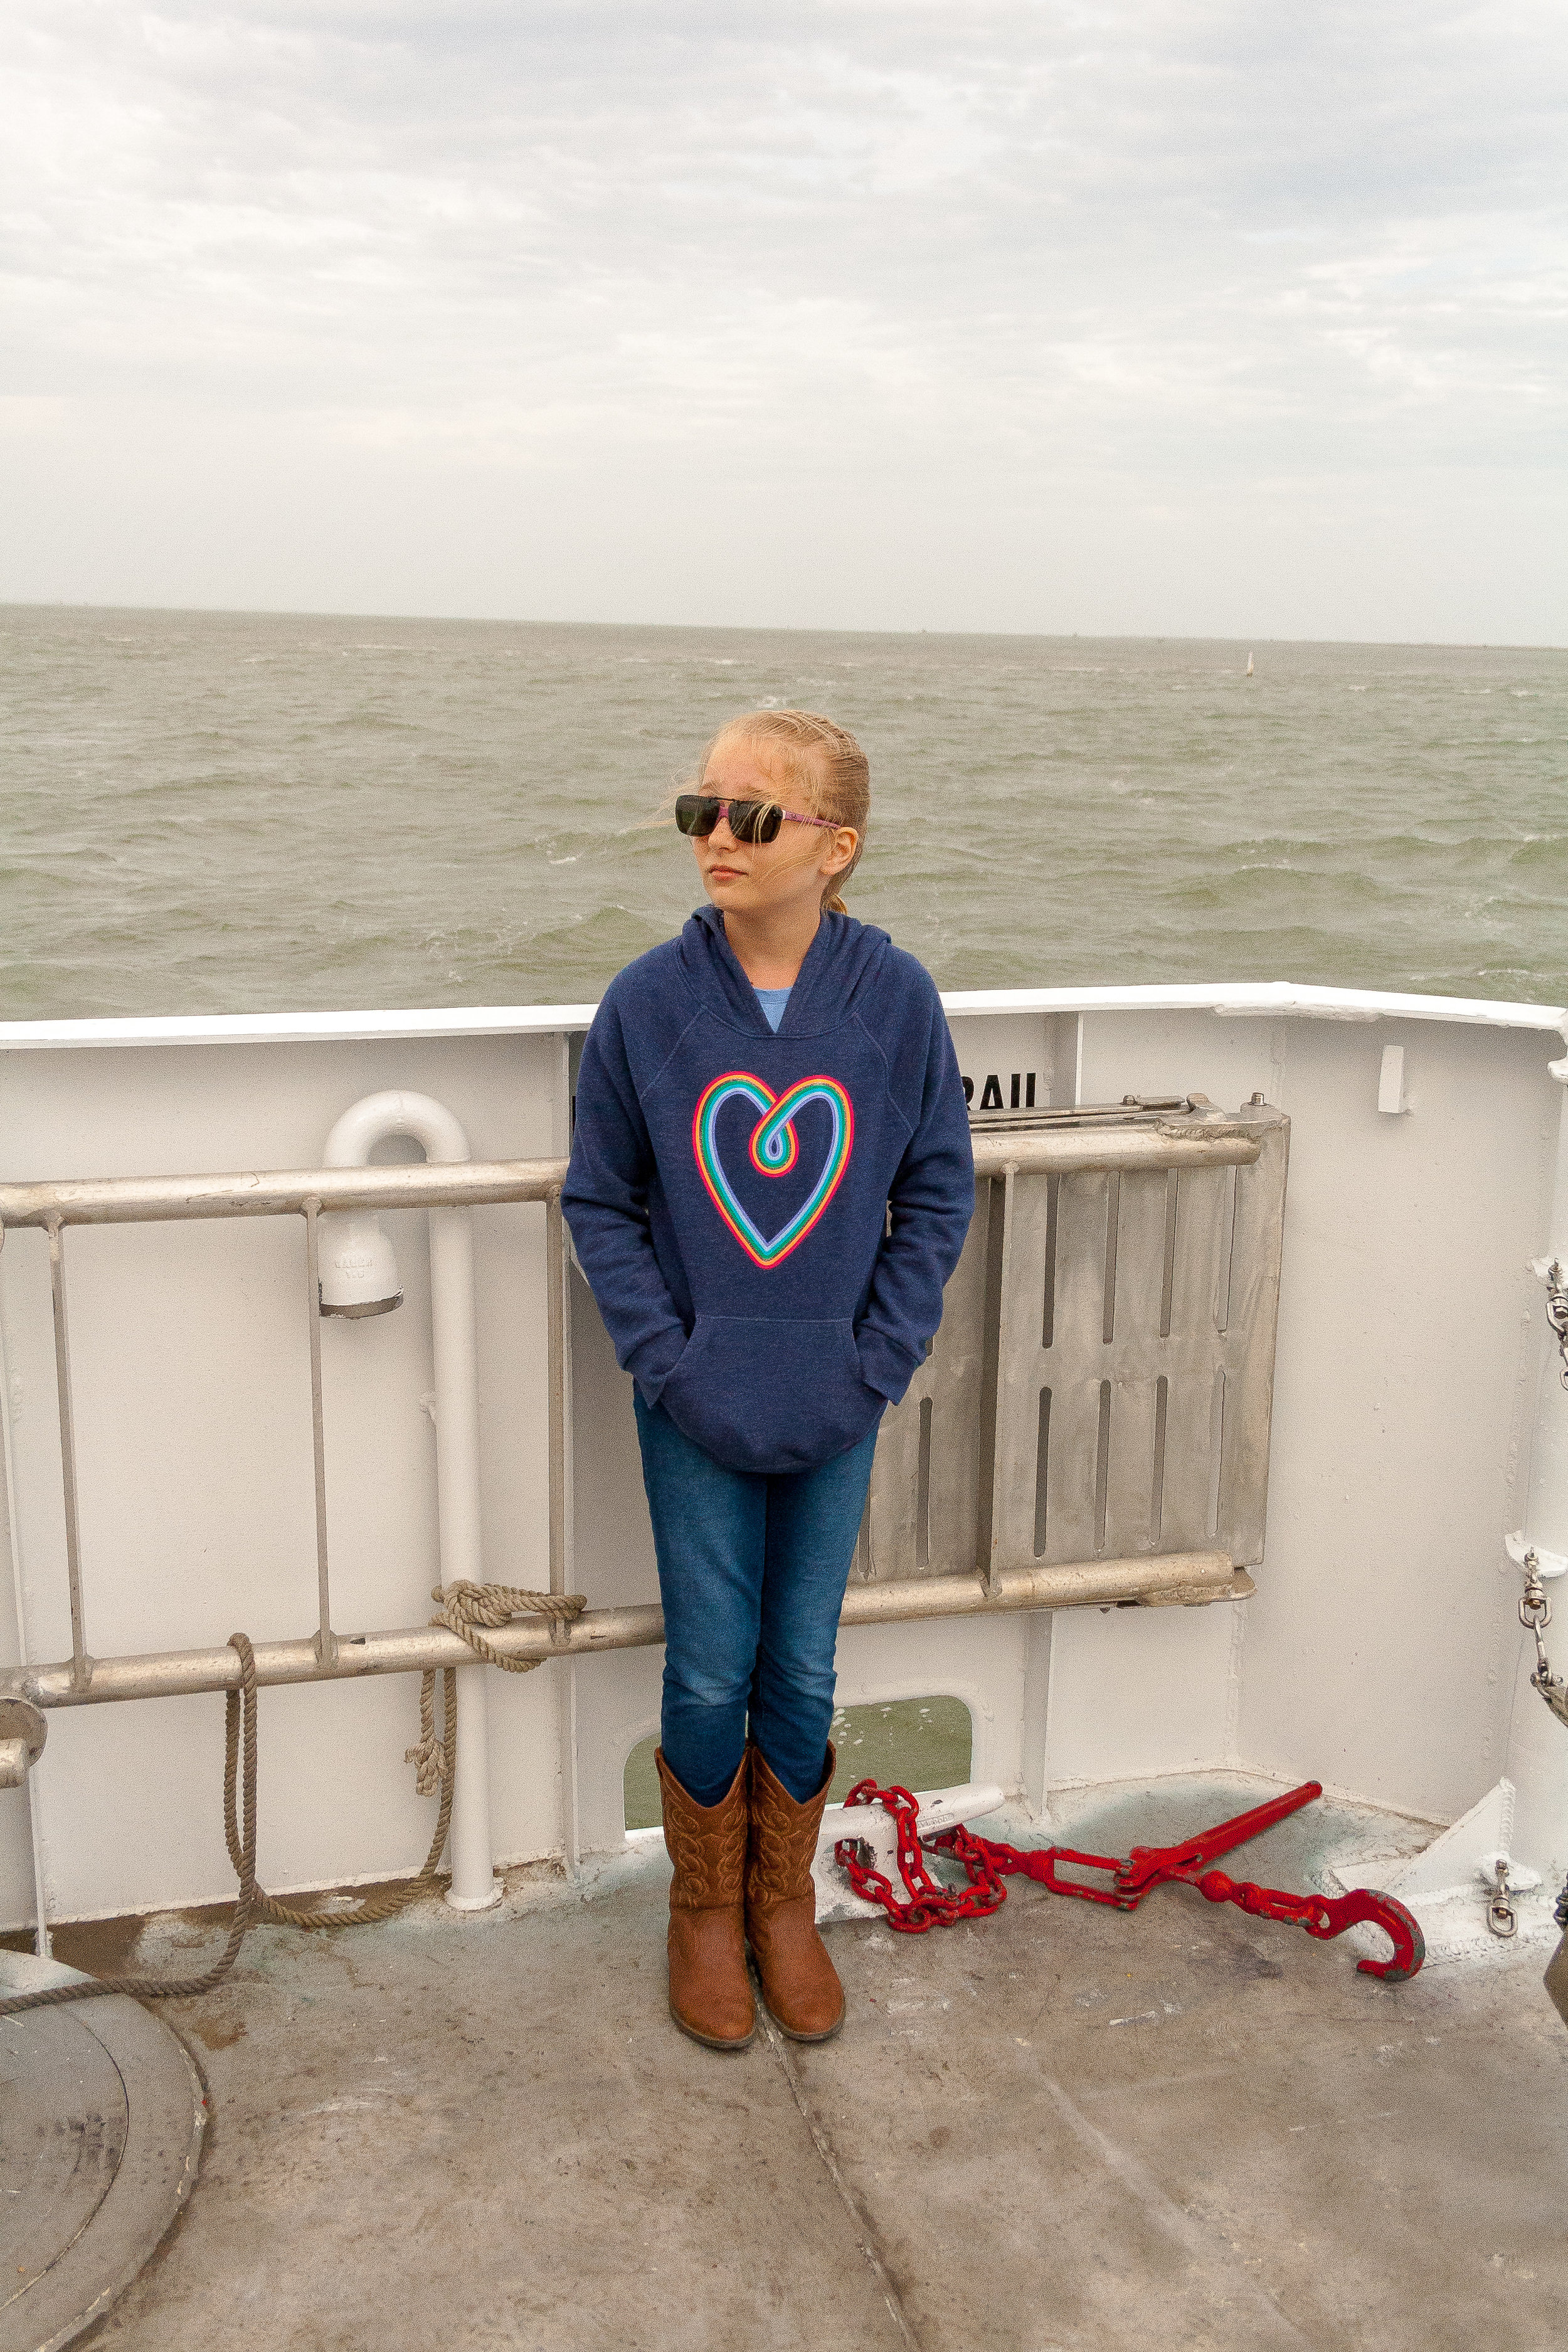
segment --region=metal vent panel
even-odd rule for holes
[[[870,1494],[851,1577],[860,1581],[973,1571],[984,1547],[981,1516],[982,1471],[989,1483],[989,1454],[983,1460],[980,1394],[986,1379],[986,1255],[991,1186],[984,1181],[976,1185],[976,1212],[960,1261],[945,1289],[942,1323],[925,1363],[916,1373],[904,1400],[884,1416],[875,1458]]]
[[[1244,1130],[1259,1147],[1250,1164],[1045,1169],[1025,1166],[978,1181],[975,1221],[951,1283],[934,1352],[900,1405],[885,1417],[855,1572],[863,1580],[1221,1548],[1241,1567],[1262,1559],[1289,1123],[1281,1113],[1258,1106],[1225,1122],[1228,1136]]]

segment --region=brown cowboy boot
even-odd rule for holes
[[[722,2051],[743,2051],[754,2037],[755,2010],[744,1954],[742,1911],[748,1821],[745,1759],[721,1803],[705,1809],[697,1805],[656,1749],[656,1762],[661,1789],[665,1841],[674,1866],[668,1940],[670,2014],[682,2032],[708,2047]]]
[[[816,1895],[811,1868],[836,1756],[830,1745],[823,1785],[805,1805],[795,1802],[754,1745],[748,1749],[751,1768],[751,1829],[745,1886],[745,1926],[768,2010],[784,2033],[799,2042],[823,2042],[838,2032],[844,2018],[843,1989],[815,1923]]]

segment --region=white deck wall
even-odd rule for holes
[[[1237,1762],[1443,1820],[1461,1812],[1502,1770],[1521,1640],[1501,1531],[1518,1523],[1544,1325],[1528,1261],[1544,1246],[1562,1089],[1546,1076],[1559,1015],[1530,1009],[1234,989],[1012,994],[948,1001],[965,1073],[1034,1071],[1057,1102],[1199,1088],[1225,1106],[1261,1092],[1293,1118],[1267,1558],[1249,1603],[856,1629],[839,1645],[843,1700],[955,1693],[974,1715],[974,1774],[1024,1788]],[[302,1228],[284,1219],[71,1231],[67,1238],[89,1649],[100,1654],[309,1633],[314,1621],[314,1559]],[[332,1120],[358,1097],[391,1086],[434,1094],[463,1119],[477,1158],[534,1156],[564,1149],[567,1041],[584,1010],[16,1028],[0,1031],[0,1172],[10,1179],[315,1166]],[[214,1696],[55,1711],[35,1790],[50,1913],[71,1917],[223,1897],[233,1887],[218,1821],[223,1702]],[[396,1315],[323,1326],[335,1625],[342,1632],[421,1622],[437,1570],[427,1282],[422,1214],[391,1220],[407,1297]],[[262,1694],[262,1876],[277,1889],[398,1872],[422,1857],[431,1820],[402,1757],[414,1734],[416,1684],[402,1677]],[[626,1753],[657,1726],[661,1652],[645,1650],[490,1678],[492,1813],[500,1859],[618,1844]],[[526,1206],[477,1211],[487,1572],[506,1582],[546,1581],[542,1211]],[[0,1579],[0,1654],[53,1659],[69,1652],[45,1237],[16,1232],[0,1255],[21,1631]],[[628,1396],[588,1296],[574,1277],[576,1584],[596,1606],[658,1597]],[[0,1791],[0,1921],[30,1919],[34,1880],[26,1794]],[[1407,1115],[1378,1113],[1379,1060],[1388,1042],[1405,1046]]]

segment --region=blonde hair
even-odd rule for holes
[[[858,864],[865,848],[870,801],[869,768],[867,756],[852,734],[820,714],[805,710],[769,709],[745,713],[725,723],[705,747],[698,770],[696,787],[700,790],[711,758],[722,744],[738,740],[775,751],[785,778],[801,791],[812,814],[857,831],[857,847],[848,866],[828,881],[822,902],[824,912],[847,913],[841,894]]]

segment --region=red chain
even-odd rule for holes
[[[882,1789],[870,1777],[855,1784],[844,1801],[846,1806],[881,1804],[897,1824],[899,1865],[907,1900],[899,1899],[889,1878],[862,1859],[859,1840],[839,1840],[834,1851],[858,1897],[882,1906],[890,1925],[898,1932],[922,1933],[936,1926],[949,1927],[960,1920],[988,1916],[1006,1899],[1006,1890],[998,1873],[997,1858],[1011,1852],[979,1841],[962,1824],[922,1842],[917,1830],[918,1802],[908,1790],[896,1786]],[[926,1869],[923,1853],[939,1851],[953,1854],[965,1867],[970,1883],[966,1888],[952,1891],[941,1885]]]
[[[1357,1922],[1374,1922],[1391,1937],[1392,1958],[1359,1960],[1359,1970],[1393,1982],[1405,1981],[1421,1968],[1426,1948],[1418,1921],[1398,1900],[1373,1890],[1353,1888],[1339,1898],[1294,1894],[1235,1880],[1205,1864],[1321,1794],[1319,1783],[1310,1783],[1179,1845],[1167,1848],[1135,1848],[1127,1860],[1052,1846],[1026,1851],[975,1836],[963,1823],[922,1841],[918,1831],[918,1801],[906,1788],[879,1786],[869,1777],[854,1785],[844,1801],[847,1807],[880,1803],[897,1824],[899,1866],[906,1899],[899,1899],[888,1876],[863,1860],[858,1839],[839,1839],[834,1852],[858,1897],[881,1906],[895,1931],[916,1934],[991,1914],[1006,1899],[1005,1874],[1023,1874],[1056,1893],[1131,1911],[1158,1884],[1190,1884],[1209,1901],[1232,1903],[1247,1914],[1300,1927],[1315,1937],[1332,1938]],[[925,1853],[950,1853],[963,1864],[970,1884],[963,1889],[944,1889],[925,1866]],[[1109,1885],[1058,1875],[1063,1864],[1109,1876]]]

